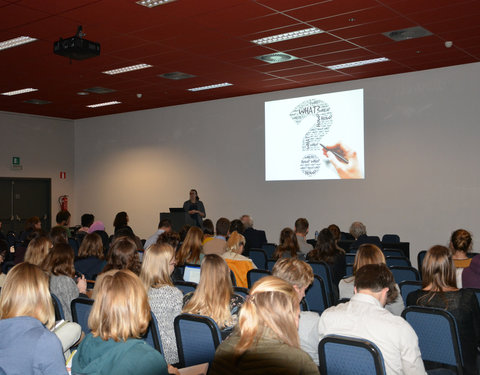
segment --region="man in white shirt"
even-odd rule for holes
[[[171,228],[171,223],[169,219],[164,219],[159,222],[158,229],[154,234],[147,239],[144,245],[144,249],[146,250],[150,245],[155,244],[158,238],[162,233],[171,231],[172,227]]]
[[[300,251],[302,254],[307,255],[312,249],[313,251],[313,246],[306,241],[306,237],[309,231],[309,223],[307,219],[305,218],[298,218],[295,222],[295,232]]]
[[[418,344],[418,338],[412,327],[402,318],[392,314],[384,308],[387,301],[395,298],[398,291],[394,288],[395,282],[392,274],[385,264],[372,264],[361,267],[357,272],[355,278],[355,294],[350,301],[330,308],[324,311],[320,318],[319,327],[320,340],[326,335],[333,334],[367,339],[376,344],[382,353],[384,360],[387,375],[414,374],[426,374]]]

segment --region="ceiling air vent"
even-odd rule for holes
[[[181,72],[168,72],[170,73],[166,73],[158,75],[160,77],[172,80],[179,80],[196,77],[193,75]]]
[[[391,31],[382,34],[395,41],[402,41],[406,40],[419,38],[427,36],[432,35],[432,33],[420,26],[415,26],[417,27],[413,27],[399,30]]]
[[[101,94],[105,94],[114,92],[117,90],[101,87],[92,87],[90,88],[84,89],[84,91],[92,93]]]
[[[278,53],[273,53],[256,57],[255,58],[268,63],[273,64],[278,63],[295,60],[299,58],[296,57],[285,53],[276,52]]]
[[[31,99],[29,100],[25,100],[24,102],[26,103],[39,105],[50,104],[51,102],[51,101],[36,99]]]

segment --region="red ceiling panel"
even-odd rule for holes
[[[297,49],[287,51],[288,53],[297,57],[303,58],[307,58],[311,56],[316,56],[322,54],[329,53],[337,51],[348,50],[356,47],[350,43],[346,41],[340,41],[336,42],[318,45]]]
[[[374,0],[357,0],[353,1],[326,1],[317,3],[310,6],[306,6],[301,8],[285,12],[289,15],[299,20],[306,21],[310,21],[335,16],[342,14],[377,6],[379,4]]]

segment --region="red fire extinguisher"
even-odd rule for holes
[[[59,197],[58,202],[59,202],[61,211],[68,211],[68,195],[63,195]]]

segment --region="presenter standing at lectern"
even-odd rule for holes
[[[204,205],[199,199],[197,191],[194,189],[190,189],[190,199],[184,202],[183,207],[184,211],[189,212],[190,216],[194,221],[196,226],[202,228],[202,218],[206,217]]]

